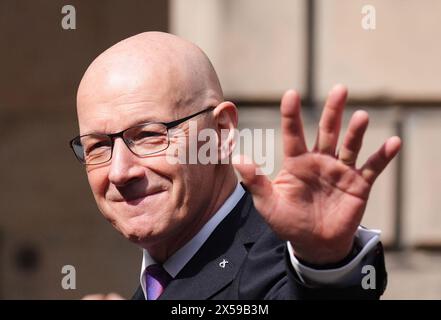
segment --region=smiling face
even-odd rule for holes
[[[146,33],[127,39],[111,48],[96,59],[85,73],[78,90],[77,103],[80,134],[95,133],[114,133],[144,122],[153,121],[166,122],[182,118],[212,105],[217,106],[222,100],[222,91],[212,68],[205,56],[194,46],[173,36],[159,33]],[[152,248],[160,244],[167,251],[173,251],[188,240],[206,222],[207,218],[218,205],[213,194],[220,185],[216,165],[194,165],[171,164],[167,161],[165,152],[143,157],[135,156],[120,138],[116,137],[111,161],[103,164],[86,166],[88,179],[95,199],[102,214],[127,238],[146,248]],[[198,129],[217,126],[212,113],[205,113],[191,120],[197,122]],[[178,126],[186,136],[190,134],[188,121]]]

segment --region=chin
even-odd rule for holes
[[[162,241],[172,232],[173,227],[177,222],[171,215],[172,211],[165,200],[160,205],[156,203],[140,203],[135,206],[129,204],[125,202],[120,202],[104,203],[102,212],[106,219],[113,225],[115,229],[127,239],[136,244],[143,246]]]
[[[143,245],[157,242],[162,240],[168,232],[167,224],[165,221],[161,221],[160,217],[161,213],[157,211],[153,214],[148,212],[141,213],[130,217],[126,217],[123,219],[121,219],[114,224],[115,228],[127,239],[134,243],[139,245]]]
[[[147,241],[153,237],[154,237],[155,231],[148,227],[149,226],[145,226],[138,224],[134,225],[132,220],[132,222],[124,223],[125,224],[120,223],[116,225],[114,225],[117,230],[127,239],[130,241],[138,244],[139,243]]]

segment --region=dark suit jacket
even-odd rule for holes
[[[386,285],[387,275],[385,269],[383,250],[380,242],[365,258],[363,262],[374,266],[376,271],[376,289],[363,289],[361,285],[364,274],[360,273],[359,280],[348,286],[311,288],[301,282],[290,262],[286,242],[279,239],[264,221],[253,205],[251,194],[247,191],[234,209],[217,227],[205,243],[168,286],[159,299],[183,300],[188,299],[319,299],[378,299],[384,291]],[[143,292],[139,286],[132,299],[145,300]],[[222,269],[220,264],[224,258],[227,262]]]

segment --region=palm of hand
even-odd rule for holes
[[[262,203],[260,211],[274,229],[278,231],[279,236],[301,246],[306,242],[313,246],[318,246],[321,242],[333,247],[340,243],[343,251],[347,251],[352,246],[352,236],[355,232],[361,220],[367,202],[370,186],[360,175],[357,171],[335,159],[325,155],[311,153],[307,153],[298,157],[286,159],[283,168],[273,182],[273,196],[269,202]],[[314,262],[320,257],[314,257]],[[276,219],[272,214],[276,212]]]

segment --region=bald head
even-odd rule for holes
[[[81,129],[81,121],[85,115],[89,116],[89,111],[93,106],[118,105],[122,108],[127,108],[140,103],[163,103],[164,107],[170,108],[167,112],[171,116],[200,110],[207,105],[215,105],[223,101],[223,93],[216,73],[208,58],[201,49],[192,43],[170,34],[159,32],[145,32],[126,39],[116,44],[97,57],[86,71],[80,84],[77,95],[77,106]]]

